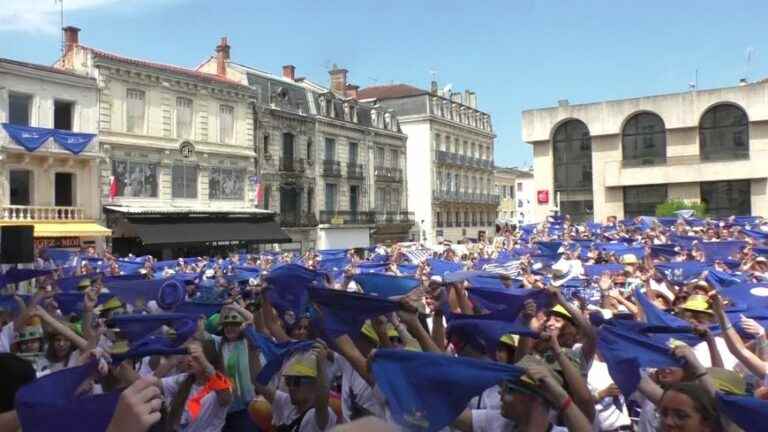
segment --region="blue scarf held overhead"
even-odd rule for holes
[[[399,276],[377,273],[366,273],[353,275],[353,280],[361,287],[364,293],[378,297],[387,298],[403,296],[408,294],[419,286],[419,282],[416,278],[408,276]]]
[[[280,370],[286,361],[295,353],[310,350],[314,344],[312,341],[295,341],[279,343],[275,342],[264,334],[257,332],[253,326],[247,326],[244,332],[245,337],[253,346],[258,348],[261,354],[265,357],[265,362],[256,378],[258,383],[265,386],[268,385],[271,380]]]
[[[16,409],[23,431],[48,432],[75,431],[82,432],[101,432],[107,429],[120,397],[120,391],[97,395],[76,396],[75,392],[82,383],[96,372],[97,362],[93,361],[85,365],[61,370],[38,379],[20,389],[16,396]]]
[[[368,319],[394,312],[400,309],[400,304],[396,301],[368,295],[324,288],[310,288],[309,293],[312,300],[318,307],[321,313],[326,336],[332,339],[345,334],[352,335],[357,335],[364,324]]]
[[[646,334],[641,332],[642,323],[613,321],[615,322],[601,326],[598,332],[598,349],[608,366],[610,376],[625,396],[628,397],[634,393],[641,379],[640,368],[679,367],[679,363],[672,354],[667,342],[671,339],[679,339],[675,334]]]
[[[729,395],[722,393],[717,393],[717,400],[719,411],[745,431],[756,430],[757,422],[768,418],[768,401],[758,399],[751,396],[743,396]]]
[[[525,370],[515,366],[500,363],[436,354],[399,350],[379,349],[374,354],[372,369],[375,380],[385,396],[394,421],[406,429],[433,432],[450,425],[461,413],[472,397],[480,395],[483,391],[505,380],[518,380]]]

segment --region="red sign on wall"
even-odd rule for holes
[[[541,190],[537,191],[537,198],[538,204],[545,204],[549,203],[549,191],[547,190]]]

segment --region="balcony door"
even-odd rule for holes
[[[60,207],[72,207],[74,202],[74,175],[71,173],[55,173],[55,206]]]
[[[349,196],[350,200],[349,209],[353,214],[358,212],[359,206],[359,185],[350,185],[350,194]]]
[[[293,171],[294,166],[294,135],[290,133],[284,133],[283,136],[282,148],[283,168],[286,171]]]
[[[285,221],[298,221],[300,214],[300,194],[298,190],[294,188],[287,188],[283,187],[280,191],[280,211],[281,219]]]
[[[349,145],[349,163],[352,164],[356,164],[358,160],[358,143],[354,142],[350,142]]]

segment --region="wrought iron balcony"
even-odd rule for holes
[[[323,160],[323,176],[330,176],[341,177],[341,166],[340,161],[334,160]]]
[[[279,168],[280,172],[291,173],[303,173],[306,169],[305,159],[289,158],[280,158],[280,163]]]
[[[351,163],[347,163],[347,178],[354,178],[361,179],[365,178],[365,172],[364,165],[359,163],[353,163],[349,162]]]
[[[316,227],[318,224],[318,220],[316,216],[312,213],[299,213],[295,212],[287,213],[281,212],[279,216],[280,224],[281,227]]]
[[[375,219],[374,212],[362,211],[320,211],[320,216],[319,220],[320,224],[341,225],[349,224],[360,225],[375,224]]]
[[[415,218],[413,212],[405,212],[402,211],[398,212],[375,212],[375,220],[376,224],[411,224],[415,223]]]
[[[395,182],[402,181],[402,169],[394,167],[380,166],[375,166],[374,174],[375,173],[376,180],[387,181],[393,181]]]

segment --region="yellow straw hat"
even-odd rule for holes
[[[283,373],[283,376],[292,376],[316,378],[318,373],[317,368],[317,360],[311,352],[304,352],[302,353],[297,353],[288,363]]]
[[[706,296],[700,295],[691,295],[681,307],[681,309],[696,312],[701,312],[710,314],[714,314],[709,308],[708,300]]]

